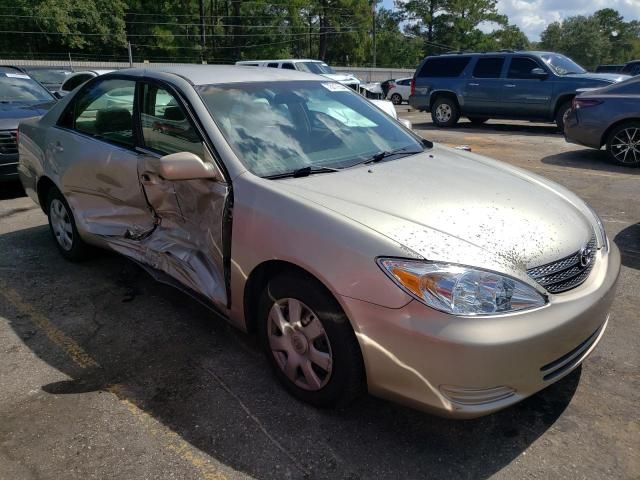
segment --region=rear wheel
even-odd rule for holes
[[[619,165],[631,167],[640,167],[640,122],[628,122],[615,127],[609,135],[606,144],[606,148],[610,161]]]
[[[393,104],[395,105],[399,105],[401,104],[403,100],[401,95],[397,93],[394,93],[391,97],[390,99]]]
[[[333,297],[316,281],[306,275],[291,273],[277,276],[269,282],[261,297],[259,311],[259,333],[262,346],[277,377],[289,392],[299,399],[320,407],[331,407],[346,405],[365,390],[364,367],[358,343],[348,320]]]
[[[469,121],[473,124],[476,125],[480,125],[485,123],[490,119],[487,117],[468,117]]]
[[[456,101],[449,97],[438,97],[432,105],[431,112],[432,120],[435,125],[439,127],[450,127],[456,124],[460,116],[459,108]]]
[[[47,198],[47,207],[46,209],[51,233],[60,252],[66,259],[73,261],[79,261],[88,257],[91,251],[91,247],[82,240],[77,230],[74,217],[68,204],[61,192],[56,188],[52,186]]]
[[[556,113],[555,122],[560,132],[564,132],[564,117],[565,113],[571,109],[571,101],[566,101],[559,106]]]

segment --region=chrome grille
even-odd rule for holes
[[[595,256],[597,250],[596,239],[593,235],[591,239],[585,247],[579,251],[575,253],[557,261],[527,270],[528,275],[541,285],[548,291],[552,293],[558,293],[566,291],[576,287],[585,281],[593,267]]]
[[[0,131],[0,154],[7,155],[13,155],[18,153],[17,141],[16,136],[17,132],[14,130],[6,130],[4,131]]]

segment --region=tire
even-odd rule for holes
[[[571,101],[564,101],[558,108],[556,113],[555,122],[557,126],[561,133],[565,132],[564,131],[564,116],[567,111],[571,108]]]
[[[397,93],[394,93],[391,97],[390,99],[391,101],[394,105],[398,105],[402,104],[403,99],[401,95]]]
[[[92,251],[91,247],[82,240],[78,232],[73,214],[66,200],[62,194],[57,188],[53,187],[49,192],[46,205],[46,210],[49,222],[50,231],[56,245],[62,256],[71,261],[80,261],[89,257]]]
[[[458,122],[460,115],[460,111],[457,103],[453,98],[442,96],[436,99],[431,108],[431,114],[433,123],[438,127],[450,127],[454,125]]]
[[[607,137],[606,146],[606,150],[610,161],[615,164],[630,167],[640,167],[640,137],[640,122],[636,121],[632,121],[623,123],[613,129]]]
[[[347,405],[366,390],[366,384],[362,357],[358,343],[349,321],[334,298],[315,279],[300,273],[285,273],[273,278],[262,293],[259,304],[258,331],[261,345],[278,379],[294,397],[318,407],[338,407]]]
[[[490,119],[487,117],[468,117],[469,121],[473,124],[476,125],[480,125],[485,123]]]

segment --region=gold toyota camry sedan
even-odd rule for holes
[[[585,202],[563,187],[515,167],[474,154],[436,145],[419,137],[351,89],[323,77],[292,71],[230,66],[185,66],[113,72],[90,80],[60,101],[43,118],[25,121],[19,128],[19,172],[25,189],[48,216],[53,240],[63,256],[72,261],[86,258],[94,246],[112,249],[136,261],[160,281],[175,285],[227,318],[233,325],[258,335],[275,375],[294,396],[318,406],[343,405],[365,391],[424,410],[459,418],[479,416],[510,406],[567,375],[591,353],[605,333],[620,267],[619,250],[609,243],[601,221]]]

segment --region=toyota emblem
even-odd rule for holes
[[[579,255],[580,267],[585,268],[589,266],[592,260],[592,250],[588,246],[584,246],[580,251]]]

